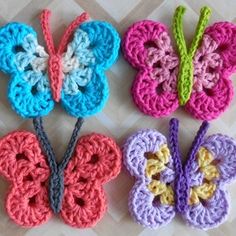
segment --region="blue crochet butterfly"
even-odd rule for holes
[[[44,10],[41,16],[41,24],[44,37],[47,47],[47,53],[43,47],[38,44],[37,35],[33,28],[25,24],[19,23],[9,23],[0,29],[0,70],[10,75],[11,79],[9,84],[8,93],[8,97],[14,110],[23,117],[30,118],[47,115],[54,107],[55,102],[61,102],[66,111],[71,115],[77,117],[84,117],[92,115],[100,111],[106,103],[109,93],[109,89],[104,70],[108,69],[115,61],[118,56],[120,41],[119,36],[113,26],[105,22],[97,21],[82,23],[89,16],[85,13],[75,19],[67,28],[57,49],[54,46],[49,24],[50,11]]]

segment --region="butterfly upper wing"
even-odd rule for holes
[[[0,140],[0,174],[10,182],[10,187],[8,195],[6,199],[6,209],[10,218],[18,224],[25,227],[31,227],[39,225],[47,221],[51,217],[52,213],[49,205],[48,194],[46,183],[50,173],[49,168],[42,153],[36,136],[30,132],[22,131],[17,131],[8,134]]]
[[[193,62],[194,64],[194,84],[193,88],[194,90],[191,95],[190,99],[186,105],[186,109],[195,117],[198,119],[209,120],[216,118],[225,110],[230,103],[233,97],[233,86],[231,81],[229,78],[232,73],[236,71],[236,24],[225,22],[220,22],[208,27],[204,33],[201,45],[197,51]]]
[[[161,203],[160,199],[155,198],[155,195],[151,191],[149,187],[154,179],[158,180],[162,183],[167,185],[174,181],[175,176],[172,157],[168,155],[169,160],[165,162],[165,166],[161,165],[162,169],[159,171],[155,170],[155,163],[151,163],[154,160],[148,160],[147,156],[160,152],[163,146],[167,144],[166,138],[161,134],[155,130],[142,130],[129,137],[124,145],[123,152],[123,157],[124,163],[131,175],[135,177],[136,182],[130,193],[129,202],[129,211],[137,222],[147,227],[154,228],[165,225],[171,221],[175,214],[174,205]],[[147,177],[148,169],[153,173],[152,177],[148,176]],[[148,161],[151,161],[149,165]]]
[[[0,55],[1,61],[0,66],[0,70],[10,75],[11,79],[9,83],[8,92],[8,97],[12,106],[17,113],[24,117],[34,117],[46,115],[53,109],[54,103],[52,99],[47,76],[45,72],[45,66],[41,67],[47,59],[47,55],[41,46],[38,45],[36,32],[30,26],[20,23],[10,23],[0,28]]]
[[[123,44],[123,50],[125,58],[129,61],[132,66],[139,70],[138,74],[137,74],[132,86],[132,92],[133,100],[143,113],[156,117],[160,117],[168,115],[177,109],[179,105],[177,90],[177,82],[178,66],[179,62],[178,57],[175,53],[171,45],[171,41],[165,25],[149,20],[144,20],[133,25],[128,29],[124,37]]]
[[[204,184],[209,184],[209,189],[205,188],[206,192],[202,196],[198,195],[199,201],[189,205],[188,209],[184,217],[190,225],[198,228],[207,229],[215,227],[222,223],[225,220],[229,210],[229,204],[227,192],[225,189],[226,184],[231,183],[236,177],[236,141],[224,135],[216,134],[218,135],[211,135],[205,139],[201,147],[203,151],[202,160],[204,161],[199,162],[199,153],[191,165],[190,184],[191,188],[198,188]],[[208,197],[204,199],[207,193],[211,193]]]
[[[121,166],[121,156],[120,149],[112,139],[103,135],[97,134],[89,134],[91,135],[84,136],[78,141],[75,152],[64,173],[65,182],[64,198],[62,204],[61,216],[67,224],[81,228],[89,227],[95,225],[105,213],[107,207],[106,204],[106,197],[102,185],[114,178],[119,174]]]
[[[83,23],[76,31],[73,40],[68,46],[67,51],[65,54],[66,56],[71,49],[73,60],[77,60],[77,65],[65,74],[62,96],[62,103],[69,114],[78,117],[84,117],[92,115],[100,111],[104,106],[107,100],[109,93],[109,89],[106,77],[104,71],[108,69],[116,60],[118,56],[120,41],[119,36],[115,29],[109,24],[105,22],[95,21]]]

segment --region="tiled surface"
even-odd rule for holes
[[[175,7],[180,4],[186,5],[188,9],[184,20],[186,37],[190,39],[194,30],[200,7],[204,5],[210,5],[213,9],[211,22],[219,20],[228,20],[236,22],[236,0],[220,1],[200,0],[196,1],[184,0],[101,0],[29,0],[0,0],[0,23],[3,24],[9,21],[23,21],[31,24],[38,30],[40,39],[42,39],[38,19],[39,12],[46,7],[53,11],[52,20],[52,25],[55,41],[58,42],[65,26],[77,15],[84,11],[88,11],[92,19],[108,20],[117,28],[121,35],[130,24],[137,20],[148,18],[170,24]],[[229,190],[232,199],[230,216],[227,222],[218,228],[204,232],[187,227],[181,219],[177,218],[169,225],[158,230],[145,229],[133,222],[129,215],[127,208],[127,197],[133,182],[124,169],[119,177],[104,188],[108,194],[109,205],[108,212],[100,223],[92,229],[82,230],[75,229],[65,225],[56,217],[46,224],[34,229],[22,229],[11,222],[5,212],[4,207],[4,200],[7,189],[7,184],[2,178],[0,182],[0,236],[19,236],[23,235],[32,236],[72,236],[79,235],[94,236],[98,235],[103,236],[135,235],[144,236],[160,235],[177,236],[214,236],[235,236],[236,212],[236,184],[230,186]],[[125,62],[121,56],[117,63],[107,73],[111,90],[110,99],[102,113],[94,117],[87,119],[83,127],[82,134],[94,131],[113,136],[121,144],[125,137],[137,129],[146,127],[155,128],[166,134],[167,130],[168,119],[154,119],[144,116],[134,107],[129,92],[135,71]],[[58,157],[62,156],[73,127],[74,119],[65,114],[66,113],[58,106],[45,120],[47,130]],[[1,74],[0,87],[0,134],[2,135],[17,128],[32,130],[31,121],[21,119],[12,111],[6,98],[7,84],[7,77]],[[200,122],[194,120],[180,108],[174,115],[181,120],[180,138],[181,142],[181,151],[186,153]],[[222,132],[236,138],[236,98],[226,113],[212,123],[209,133]],[[235,75],[233,81],[236,88]]]

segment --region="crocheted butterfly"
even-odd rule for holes
[[[143,113],[159,118],[173,113],[180,106],[185,106],[186,110],[198,119],[209,120],[216,118],[225,110],[232,100],[233,94],[233,88],[232,83],[229,77],[236,69],[236,25],[228,22],[220,22],[208,27],[205,29],[210,13],[210,9],[204,6],[201,10],[199,21],[190,47],[188,48],[184,39],[182,20],[185,8],[181,6],[176,9],[173,21],[173,33],[178,50],[178,54],[176,54],[171,44],[171,40],[167,28],[164,24],[148,20],[141,21],[132,25],[127,31],[123,40],[123,50],[125,57],[138,72],[132,87],[132,94],[134,102]]]
[[[48,53],[38,44],[37,35],[33,28],[25,24],[19,23],[9,23],[0,29],[0,70],[10,75],[11,79],[9,84],[8,97],[12,106],[18,114],[24,117],[35,117],[47,115],[54,108],[54,101],[58,102],[61,100],[63,106],[70,115],[77,117],[84,117],[92,115],[101,110],[108,98],[109,90],[104,70],[108,69],[115,61],[118,55],[120,41],[119,36],[115,29],[108,23],[99,21],[95,21],[83,23],[89,16],[85,13],[75,19],[69,26],[65,32],[57,49],[55,48],[49,26],[49,20],[50,12],[44,9],[41,16],[41,24],[44,37],[47,47]],[[74,36],[71,42],[68,41]]]
[[[4,176],[10,183],[10,187],[6,202],[6,209],[9,216],[15,223],[25,227],[31,227],[39,225],[47,221],[51,218],[53,213],[59,213],[62,219],[68,224],[72,226],[81,228],[94,226],[104,215],[107,208],[107,204],[105,194],[102,185],[116,177],[120,171],[121,163],[121,156],[120,149],[112,139],[100,134],[91,134],[81,137],[75,146],[73,138],[69,144],[72,149],[67,149],[64,157],[60,164],[56,163],[53,150],[51,148],[44,148],[47,144],[45,133],[37,136],[32,133],[25,131],[15,131],[7,135],[0,140],[0,174]],[[41,132],[39,126],[36,130]],[[51,186],[48,192],[48,185]],[[37,126],[43,124],[34,124]]]
[[[129,202],[129,210],[136,221],[146,227],[155,228],[168,224],[172,220],[176,213],[180,213],[187,223],[194,227],[204,229],[204,230],[215,227],[225,221],[229,210],[229,204],[228,195],[225,187],[236,178],[236,141],[226,136],[219,134],[204,137],[207,131],[208,123],[204,122],[200,128],[194,140],[187,159],[185,166],[182,165],[178,144],[178,120],[174,119],[170,120],[169,142],[162,134],[155,130],[148,129],[139,131],[128,138],[125,144],[123,153],[124,163],[131,175],[135,177],[136,181],[130,193]]]

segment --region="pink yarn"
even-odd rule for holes
[[[123,41],[124,54],[128,61],[136,68],[140,70],[136,77],[132,87],[132,94],[134,101],[141,111],[149,115],[156,117],[160,117],[168,115],[177,109],[179,105],[177,92],[176,88],[178,59],[171,46],[170,42],[170,38],[167,32],[166,27],[162,24],[147,20],[133,24],[128,30]]]
[[[206,29],[205,36],[211,38],[211,47],[214,43],[216,45],[211,48],[209,45],[208,49],[209,55],[208,64],[208,68],[211,68],[211,75],[213,79],[215,73],[218,77],[217,82],[209,90],[206,86],[201,92],[193,92],[191,97],[187,104],[186,103],[186,108],[195,118],[205,120],[210,120],[218,117],[222,113],[224,112],[229,105],[233,97],[234,93],[233,86],[231,81],[229,77],[236,69],[236,27],[234,24],[226,22],[219,22],[221,23],[216,23]],[[216,55],[215,57],[216,52],[220,57],[221,61],[216,68],[210,66],[215,63]],[[214,47],[214,59],[213,58],[211,50]],[[205,40],[206,44],[210,41]],[[205,74],[203,72],[202,76],[203,78]],[[202,47],[198,50],[199,52]]]
[[[179,106],[177,87],[177,83],[179,60],[172,47],[170,38],[165,25],[149,20],[146,20],[133,24],[126,32],[123,42],[123,49],[125,57],[133,67],[139,70],[133,83],[131,90],[134,102],[142,112],[157,118],[169,115],[176,110]],[[229,105],[233,96],[233,88],[232,83],[229,77],[236,69],[236,25],[226,22],[219,22],[207,28],[203,37],[201,45],[197,51],[193,60],[194,68],[194,82],[192,95],[185,107],[195,118],[205,120],[210,120],[218,117]]]

